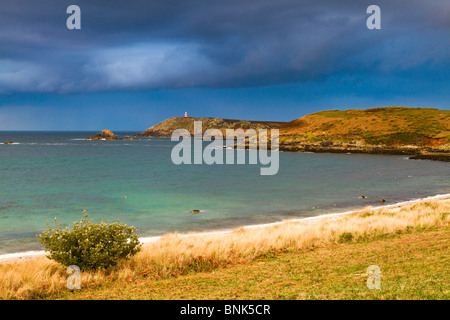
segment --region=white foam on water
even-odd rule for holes
[[[287,219],[271,223],[258,224],[252,225],[246,225],[239,227],[231,229],[227,229],[204,232],[181,234],[176,235],[182,237],[195,236],[201,236],[219,234],[223,234],[230,233],[238,229],[252,229],[261,228],[279,225],[289,222],[298,222],[312,220],[317,220],[330,217],[337,217],[347,215],[361,211],[363,209],[358,209],[349,211],[337,213],[329,213],[316,216],[299,218]],[[370,210],[375,210],[383,208],[398,208],[402,206],[407,204],[411,204],[422,201],[427,200],[450,199],[450,194],[442,194],[424,198],[420,198],[396,203],[394,204],[383,205],[375,207],[371,207]],[[154,236],[150,237],[146,237],[140,238],[142,243],[151,243],[156,241],[162,238],[164,236]]]
[[[26,251],[28,252],[23,252],[6,254],[0,255],[0,262],[5,262],[18,259],[28,258],[45,255],[45,251]]]

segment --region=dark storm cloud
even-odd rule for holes
[[[427,1],[416,0],[400,1],[327,1],[275,0],[219,1],[203,0],[97,1],[3,0],[0,5],[0,93],[17,92],[55,92],[60,93],[188,87],[230,87],[264,85],[315,80],[320,81],[336,75],[358,79],[384,74],[388,75],[429,77],[448,74],[450,64],[448,51],[450,30],[448,19],[450,4],[441,0]],[[66,9],[71,3],[80,6],[82,13],[82,30],[66,30]],[[372,4],[380,5],[382,13],[382,30],[368,30],[366,26],[366,8]]]

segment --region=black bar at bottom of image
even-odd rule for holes
[[[123,314],[146,314],[150,318],[160,318],[165,316],[176,319],[220,319],[243,318],[275,319],[284,318],[288,319],[310,317],[324,317],[329,315],[360,319],[367,316],[383,317],[390,316],[402,316],[400,317],[427,315],[431,312],[436,313],[441,309],[444,313],[448,308],[448,301],[353,301],[347,300],[343,301],[329,300],[325,301],[261,300],[256,301],[252,300],[155,300],[148,301],[142,300],[123,301],[119,300],[100,301],[89,300],[85,301],[0,301],[0,306],[4,312],[9,308],[17,315],[18,313],[30,311],[34,314],[45,313],[49,315],[59,312],[68,312],[72,315],[97,315],[102,317],[117,316]]]

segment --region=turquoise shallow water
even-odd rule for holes
[[[450,163],[409,160],[404,156],[292,153],[280,152],[280,170],[275,176],[260,176],[260,165],[174,165],[169,157],[176,142],[161,138],[132,141],[84,141],[83,137],[95,134],[91,132],[65,132],[39,133],[0,132],[0,142],[12,140],[18,144],[0,146],[0,254],[41,249],[34,236],[45,228],[47,220],[52,224],[55,217],[66,226],[82,218],[81,211],[86,210],[93,220],[117,220],[137,227],[142,236],[160,235],[169,232],[184,232],[221,229],[251,224],[271,222],[287,218],[310,216],[381,204],[377,200],[384,198],[390,203],[438,194],[450,194]],[[192,209],[202,210],[200,214],[189,214]],[[359,199],[359,195],[365,195],[367,199]]]

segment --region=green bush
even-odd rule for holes
[[[94,223],[84,215],[85,219],[74,223],[73,228],[68,228],[62,229],[55,219],[55,227],[50,227],[47,221],[47,229],[37,236],[39,242],[43,244],[47,252],[49,252],[49,258],[58,262],[66,266],[77,265],[81,270],[104,269],[116,265],[119,259],[126,259],[140,251],[141,247],[135,227],[120,224],[118,221],[113,223]]]
[[[352,242],[353,238],[353,234],[348,232],[346,232],[342,233],[339,237],[339,238],[338,242],[341,243],[347,243]]]

